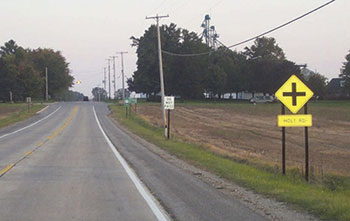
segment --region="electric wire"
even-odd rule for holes
[[[267,31],[256,36],[246,40],[230,46],[227,47],[229,48],[235,47],[237,46],[248,42],[254,40],[267,34],[271,33],[288,25],[309,15],[332,3],[336,0],[332,0],[328,2],[306,13],[294,19],[276,27]]]
[[[273,32],[284,27],[301,19],[323,8],[336,1],[337,0],[332,0],[328,2],[304,14],[285,23],[269,30],[262,33],[256,36],[240,42],[229,46],[227,48],[226,46],[224,47],[229,49],[246,43],[254,40],[268,34]],[[212,53],[216,51],[203,52],[199,53],[187,54],[179,54],[170,52],[163,50],[162,51],[162,52],[169,55],[183,57],[200,56],[207,55]],[[223,45],[225,45],[221,43],[222,42],[218,42],[220,43]]]

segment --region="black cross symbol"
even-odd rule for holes
[[[306,93],[304,92],[297,92],[296,89],[296,83],[292,83],[292,92],[283,92],[283,96],[291,96],[293,100],[292,103],[293,101],[292,105],[295,106],[297,105],[297,97],[300,96],[306,96]]]

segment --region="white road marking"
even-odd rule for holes
[[[166,221],[168,220],[159,207],[157,206],[155,198],[151,195],[149,191],[147,191],[141,183],[141,182],[135,173],[130,167],[125,160],[117,150],[108,137],[104,131],[97,116],[94,106],[93,105],[93,110],[96,121],[99,127],[109,146],[121,164],[128,175],[135,185],[137,189],[142,196],[145,200],[151,209],[152,211],[159,221]]]
[[[12,135],[24,130],[33,126],[48,118],[58,111],[62,106],[59,106],[56,110],[47,116],[29,125],[18,130],[14,131],[10,133],[5,134],[1,136],[0,135],[0,139],[1,139],[10,135]]]

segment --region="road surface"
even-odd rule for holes
[[[27,121],[0,130],[0,220],[136,220],[217,220],[266,220],[264,218],[246,207],[232,197],[222,194],[214,188],[188,173],[167,162],[130,137],[116,126],[107,116],[109,112],[107,105],[103,103],[83,102],[61,103],[53,104],[41,114]]]

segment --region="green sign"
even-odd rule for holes
[[[137,98],[129,98],[129,103],[132,104],[136,104],[137,102]]]
[[[128,99],[124,99],[124,103],[123,101],[124,105],[125,106],[129,106],[129,104],[130,104]]]
[[[124,106],[127,106],[131,104],[136,104],[137,102],[137,98],[126,98],[128,99],[124,99]]]

